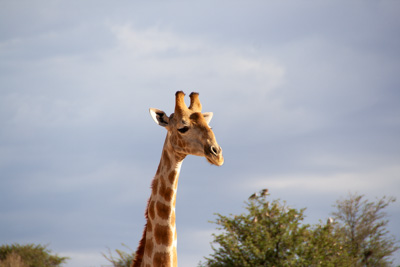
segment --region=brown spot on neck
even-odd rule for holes
[[[158,193],[160,196],[164,196],[165,194],[166,188],[167,188],[163,177],[160,177],[160,184],[159,188]]]
[[[174,185],[175,177],[177,176],[177,172],[178,171],[174,170],[168,175],[168,179],[172,185],[173,183]]]
[[[170,265],[171,257],[169,253],[165,252],[157,252],[154,254],[153,261],[153,267],[163,267],[168,266]]]
[[[171,211],[171,207],[168,205],[162,203],[158,201],[157,202],[156,204],[157,216],[164,220],[167,220],[169,218]]]
[[[168,202],[171,202],[174,195],[174,191],[169,187],[167,189],[166,187],[165,194],[164,196],[163,194],[164,199]]]
[[[146,239],[145,254],[150,258],[152,257],[153,249],[154,245],[152,239],[148,238],[150,239]]]
[[[147,224],[146,227],[148,232],[151,232],[152,230],[152,225],[151,220],[147,220]]]
[[[151,189],[152,187],[152,195],[156,195],[157,194],[158,186],[158,179],[153,179]]]
[[[160,245],[171,246],[173,241],[173,233],[171,228],[167,225],[162,225],[156,224],[154,228],[154,237],[156,241],[157,244]]]
[[[150,202],[148,210],[148,213],[151,219],[154,219],[155,217],[155,212],[154,207],[155,203],[154,200]]]

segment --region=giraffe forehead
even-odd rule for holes
[[[203,116],[200,112],[195,112],[191,114],[190,115],[189,117],[191,121],[198,123],[206,123],[206,122]]]
[[[192,124],[193,125],[199,130],[203,133],[204,137],[211,136],[209,135],[213,136],[214,135],[213,132],[206,121],[202,113],[193,113],[190,117]]]
[[[203,131],[209,131],[210,128],[209,127],[202,113],[196,112],[189,115],[188,119],[190,122],[190,124]]]
[[[170,120],[175,121],[175,123],[182,123],[184,124],[192,122],[192,123],[203,124],[207,124],[202,113],[198,112],[192,112],[189,110],[190,111],[179,113],[181,114],[172,113],[170,116]]]

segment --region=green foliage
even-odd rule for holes
[[[331,213],[339,223],[336,231],[341,233],[346,237],[345,241],[349,254],[356,259],[357,265],[353,266],[391,266],[392,262],[389,257],[400,248],[399,247],[394,237],[389,235],[389,231],[386,229],[388,222],[387,215],[383,210],[391,203],[395,201],[395,198],[389,197],[390,198],[383,197],[375,202],[371,202],[365,199],[363,195],[349,194],[348,198],[344,200],[338,200],[335,206],[338,211]]]
[[[341,233],[335,231],[336,223],[328,221],[326,224],[320,223],[310,227],[306,233],[306,242],[302,244],[299,248],[302,252],[299,252],[299,266],[355,266],[355,261],[349,254],[344,242],[345,238]]]
[[[132,251],[129,247],[124,244],[121,244],[125,247],[129,250],[130,250],[130,253],[125,252],[117,249],[114,251],[117,253],[117,257],[119,258],[114,258],[110,249],[108,249],[108,257],[106,254],[102,253],[103,256],[111,263],[112,263],[113,267],[130,267],[135,256],[135,252]]]
[[[325,224],[321,222],[313,226],[303,223],[305,209],[298,210],[287,206],[286,202],[278,200],[267,201],[268,194],[266,188],[258,193],[251,196],[246,204],[246,212],[239,215],[224,216],[216,213],[217,218],[215,222],[221,234],[213,234],[214,240],[212,246],[214,253],[205,258],[206,263],[200,263],[200,266],[247,266],[251,267],[262,266],[375,266],[389,266],[390,262],[386,258],[399,248],[394,245],[394,239],[385,239],[387,220],[382,219],[387,215],[381,211],[394,199],[381,200],[376,203],[365,201],[361,202],[362,196],[349,201],[337,202],[338,212],[333,213],[335,220],[328,220]]]
[[[284,201],[282,205],[278,199],[270,202],[265,199],[268,194],[265,193],[260,196],[254,195],[249,202],[245,202],[247,206],[247,212],[237,216],[232,215],[229,217],[217,214],[217,219],[215,223],[221,226],[216,229],[224,231],[220,234],[214,234],[214,243],[218,243],[218,247],[212,246],[214,253],[210,258],[206,258],[206,266],[292,266],[296,266],[299,261],[299,253],[303,253],[299,248],[301,244],[305,243],[309,226],[300,224],[304,217],[304,209],[298,210],[288,207]]]
[[[10,245],[4,245],[0,246],[0,267],[16,266],[23,267],[29,266],[30,267],[42,266],[43,267],[54,267],[59,266],[63,263],[65,263],[68,258],[66,257],[60,257],[56,255],[51,255],[51,250],[47,249],[47,247],[42,245],[29,244],[25,245],[15,244]]]

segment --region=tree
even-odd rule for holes
[[[310,227],[307,233],[306,243],[302,247],[303,253],[299,253],[299,266],[355,266],[356,261],[348,252],[345,245],[345,238],[342,232],[335,231],[337,223],[331,220],[331,217],[324,225],[320,220],[319,224]]]
[[[245,202],[247,214],[225,216],[217,214],[216,224],[221,226],[217,230],[222,230],[221,234],[213,234],[214,239],[213,243],[219,246],[212,245],[213,254],[205,258],[206,262],[199,265],[206,266],[309,266],[317,266],[320,261],[326,262],[332,262],[332,266],[342,263],[347,260],[346,254],[342,251],[343,247],[330,241],[333,237],[333,227],[328,225],[321,225],[313,227],[307,224],[302,224],[305,209],[297,210],[286,205],[286,201],[282,203],[278,200],[267,201],[268,193],[264,190],[249,197],[249,202]]]
[[[47,247],[42,245],[29,244],[25,245],[15,244],[10,245],[4,245],[0,246],[0,267],[10,267],[12,266],[27,267],[25,266],[32,267],[40,266],[45,267],[55,267],[59,266],[63,263],[65,263],[68,258],[66,257],[60,257],[56,255],[51,255],[51,250],[47,249]]]
[[[388,221],[386,212],[383,211],[389,204],[395,201],[395,198],[385,196],[374,203],[364,199],[364,195],[353,194],[349,194],[348,199],[337,201],[335,206],[338,211],[331,213],[338,222],[336,231],[341,232],[346,237],[345,242],[347,248],[350,255],[355,258],[357,262],[357,266],[390,266],[392,263],[390,257],[399,247],[394,237],[389,235],[387,228]]]
[[[129,247],[124,244],[121,244],[125,247],[130,251],[129,253],[116,249],[115,252],[116,252],[118,256],[116,259],[112,254],[112,253],[110,249],[108,249],[108,254],[110,255],[106,255],[105,253],[102,253],[103,257],[104,257],[111,263],[113,267],[130,267],[135,256],[135,252],[132,251]]]
[[[376,203],[361,200],[363,196],[337,202],[338,211],[333,213],[334,217],[329,219],[326,223],[320,222],[314,226],[303,223],[305,209],[298,210],[288,207],[286,203],[279,200],[267,201],[268,194],[265,189],[257,193],[252,195],[246,203],[246,212],[239,215],[224,216],[216,213],[217,219],[215,223],[219,226],[220,234],[213,234],[214,240],[212,244],[213,253],[205,258],[205,262],[198,265],[203,266],[290,266],[387,266],[391,263],[387,259],[397,248],[393,238],[387,238],[386,226],[388,221],[384,219],[387,215],[382,211],[393,199],[386,200],[384,198]]]

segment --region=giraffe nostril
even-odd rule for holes
[[[211,147],[211,153],[216,156],[218,155],[218,149],[216,147],[212,146]]]

